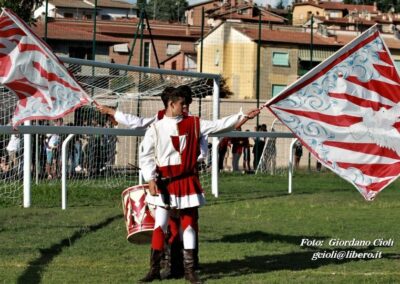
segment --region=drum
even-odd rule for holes
[[[122,192],[122,199],[124,216],[127,230],[127,240],[133,243],[139,243],[150,242],[155,223],[153,210],[151,210],[145,201],[146,195],[145,190],[148,189],[148,185],[147,184],[141,185],[130,187],[126,189]]]

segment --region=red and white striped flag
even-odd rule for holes
[[[377,194],[397,178],[400,172],[400,78],[388,49],[381,37],[376,25],[358,37],[283,91],[276,97],[265,104],[302,142],[322,164],[353,184],[367,200],[373,200]]]
[[[60,60],[55,56],[47,45],[38,37],[34,33],[18,16],[8,9],[3,9],[0,19],[0,82],[12,91],[18,96],[19,100],[12,119],[12,125],[16,127],[26,120],[41,119],[54,119],[62,117],[68,113],[83,105],[88,103],[91,99],[73,77],[69,73]]]

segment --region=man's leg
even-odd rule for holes
[[[160,263],[163,255],[164,247],[164,243],[167,231],[169,212],[168,210],[162,207],[157,207],[155,211],[155,224],[153,233],[152,238],[151,252],[150,259],[150,269],[146,276],[139,281],[142,282],[151,282],[156,279],[161,280],[160,271]]]
[[[179,211],[170,211],[170,217],[168,222],[169,224],[169,234],[167,242],[169,246],[165,250],[166,257],[167,263],[166,267],[165,272],[167,278],[179,278],[183,277],[184,273],[183,266],[183,257],[182,253],[183,245],[182,239],[180,233],[180,220]]]
[[[197,208],[189,208],[181,210],[180,216],[181,214],[181,223],[183,234],[184,255],[183,253],[184,261],[184,267],[185,279],[192,283],[202,283],[195,271],[195,259],[196,237],[197,221],[196,212]]]

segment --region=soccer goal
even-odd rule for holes
[[[257,166],[256,173],[266,173],[272,175],[287,175],[289,172],[290,159],[291,159],[292,140],[287,138],[279,137],[268,137],[263,141],[264,145],[260,160]],[[270,132],[287,132],[287,127],[278,120],[276,118],[272,123],[270,127]]]
[[[33,121],[31,126],[21,126],[19,132],[28,133],[31,141],[18,137],[19,145],[15,155],[7,150],[15,137],[10,132],[9,123],[17,101],[17,97],[2,87],[0,97],[2,104],[0,122],[0,157],[5,160],[1,170],[2,180],[0,184],[0,199],[20,201],[23,190],[23,166],[32,161],[29,168],[33,183],[60,183],[61,177],[65,178],[66,185],[92,183],[102,187],[119,186],[121,191],[125,188],[139,183],[138,149],[145,131],[133,131],[122,125],[114,125],[108,116],[100,114],[94,106],[83,106],[61,120],[51,121]],[[63,57],[63,62],[89,95],[98,103],[112,107],[123,112],[143,117],[153,117],[160,110],[164,108],[159,95],[166,87],[190,86],[194,95],[193,102],[190,106],[190,113],[208,120],[216,119],[219,115],[219,75],[156,69],[104,63]],[[219,138],[209,138],[208,158],[199,167],[202,185],[207,190],[217,193],[217,179],[211,183],[212,168],[217,172],[217,166],[213,167],[213,163],[217,164],[216,149]],[[30,145],[30,160],[23,156],[26,145]],[[24,199],[24,207],[30,207],[30,201]],[[64,161],[61,157],[64,148]]]

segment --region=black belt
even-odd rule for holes
[[[188,173],[184,173],[180,175],[171,177],[162,177],[161,175],[160,180],[163,182],[169,183],[175,181],[188,177],[195,176],[197,175],[197,172],[190,172]]]

